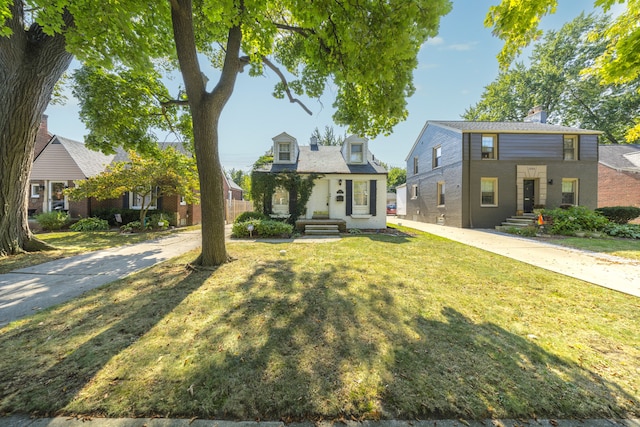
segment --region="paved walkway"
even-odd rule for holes
[[[405,226],[440,236],[552,271],[635,296],[640,297],[640,261],[632,260],[600,253],[583,251],[550,244],[490,230],[470,229],[457,228],[406,220],[388,216],[387,222]]]

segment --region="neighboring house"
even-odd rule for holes
[[[519,214],[532,212],[535,207],[555,208],[564,205],[582,205],[592,208],[597,208],[598,164],[598,135],[602,132],[547,124],[538,122],[478,122],[456,121],[427,121],[406,159],[407,165],[406,219],[466,228],[491,228],[501,224],[506,218]]]
[[[368,149],[368,139],[352,135],[344,140],[342,146],[321,146],[314,137],[309,146],[300,146],[295,138],[285,132],[273,138],[273,163],[256,172],[275,174],[294,171],[301,175],[320,174],[319,178],[315,180],[311,195],[306,206],[306,213],[298,219],[304,222],[336,220],[349,229],[386,229],[386,184],[387,172],[375,159]],[[292,195],[283,188],[277,188],[266,208],[269,214],[280,217],[289,215],[294,204],[298,195]]]
[[[598,181],[598,207],[623,206],[631,206],[640,207],[640,145],[626,144],[617,144],[613,145],[600,145],[599,150]]]
[[[121,199],[98,201],[92,198],[72,202],[63,194],[64,189],[74,185],[73,181],[82,180],[100,174],[113,162],[126,161],[129,156],[122,150],[118,150],[117,154],[107,155],[87,148],[83,143],[58,136],[50,136],[46,128],[46,117],[44,117],[36,141],[36,156],[32,166],[28,199],[29,215],[58,210],[67,211],[73,217],[90,217],[96,210],[109,208],[126,209],[140,209],[143,201],[138,195],[131,193],[124,194]],[[157,205],[151,208],[176,214],[177,225],[192,225],[201,223],[200,205],[187,204],[182,197],[176,195],[159,197]],[[48,138],[45,145],[40,142]]]

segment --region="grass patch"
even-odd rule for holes
[[[173,233],[192,229],[195,227],[186,227],[173,230],[126,234],[114,231],[94,232],[76,232],[68,231],[36,234],[36,237],[56,247],[57,250],[25,253],[3,257],[0,257],[0,275],[11,271],[67,257],[97,250],[127,245],[161,237]]]
[[[0,413],[75,414],[118,416],[158,416],[276,420],[356,418],[465,418],[572,417],[576,418],[640,416],[640,340],[636,329],[640,321],[640,300],[435,236],[415,232],[411,235],[358,235],[322,244],[232,242],[226,247],[235,260],[211,272],[190,272],[183,267],[196,256],[195,252],[95,290],[82,297],[5,326],[0,331]]]
[[[636,239],[629,239],[605,237],[595,238],[567,237],[559,236],[540,238],[549,243],[560,245],[577,249],[586,250],[594,252],[604,253],[629,259],[640,260],[640,240]],[[541,239],[537,237],[536,240]]]

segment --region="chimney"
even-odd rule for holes
[[[528,113],[528,115],[524,118],[524,122],[533,123],[546,123],[547,115],[545,111],[543,110],[541,106],[536,106],[531,109]]]
[[[52,136],[48,131],[48,116],[43,113],[41,121],[36,137],[34,151],[34,158],[38,156],[48,143],[51,140]]]
[[[310,143],[311,151],[318,151],[319,149],[318,145],[318,141],[317,137],[313,136],[312,136],[310,140]]]

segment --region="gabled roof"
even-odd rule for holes
[[[636,144],[613,144],[611,145],[599,145],[599,162],[604,165],[620,171],[625,171],[640,172],[640,145]]]
[[[463,121],[428,121],[427,125],[431,123],[440,126],[445,127],[465,133],[491,132],[496,133],[535,133],[558,134],[564,134],[568,133],[575,134],[602,134],[601,131],[582,129],[578,128],[533,122],[485,122]]]
[[[86,147],[83,143],[69,139],[57,136],[55,136],[50,143],[55,143],[56,140],[65,147],[65,148],[78,167],[87,178],[97,175],[104,171],[107,165],[111,163],[114,157],[114,154],[106,155],[101,152],[92,150]]]
[[[300,146],[297,163],[293,164],[277,164],[267,165],[260,171],[271,172],[296,171],[300,173],[341,174],[384,174],[388,172],[379,164],[374,161],[369,161],[365,164],[359,165],[348,165],[341,153],[341,147],[337,146],[326,146],[318,145],[316,150],[312,150],[310,146]]]
[[[88,149],[83,143],[58,136],[54,136],[34,161],[31,173],[31,179],[60,180],[69,180],[84,179],[101,173],[112,160],[115,155],[106,155],[102,153]]]

